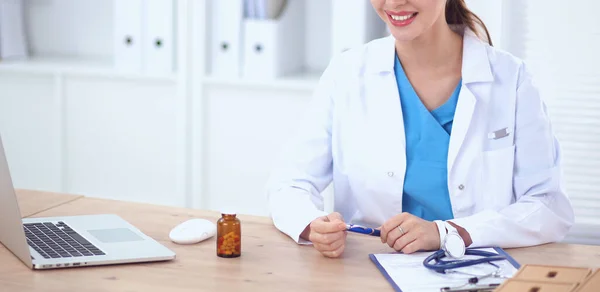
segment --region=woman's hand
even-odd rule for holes
[[[346,225],[340,213],[335,212],[326,216],[318,218],[311,222],[302,234],[301,237],[312,242],[314,247],[326,257],[336,258],[342,255],[345,248],[346,236],[347,236]]]
[[[403,213],[393,217],[384,223],[381,228],[381,239],[382,243],[386,243],[391,247],[398,251],[408,254],[420,251],[427,251],[438,250],[440,247],[440,238],[438,228],[435,222],[425,220],[408,213]]]

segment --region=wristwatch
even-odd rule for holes
[[[446,254],[446,256],[453,258],[460,258],[464,256],[466,251],[466,246],[463,239],[459,234],[457,230],[449,223],[444,221],[436,220],[435,223],[437,224],[440,235],[440,247]]]

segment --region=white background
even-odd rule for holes
[[[25,0],[25,16],[31,59],[24,61],[0,60],[0,130],[16,187],[82,194],[89,196],[216,210],[234,205],[239,213],[268,215],[263,189],[274,159],[282,144],[294,128],[309,100],[317,80],[332,54],[331,31],[335,18],[331,1],[307,0],[304,18],[304,70],[292,75],[270,80],[249,80],[211,76],[210,63],[210,0],[176,0],[176,70],[162,74],[133,73],[116,70],[113,61],[114,2],[106,0]],[[468,4],[487,24],[495,45],[531,62],[538,84],[546,99],[558,134],[565,148],[565,179],[576,209],[578,222],[568,241],[600,243],[600,156],[596,154],[600,141],[600,86],[600,73],[588,68],[598,68],[600,57],[599,24],[592,13],[600,8],[594,0],[568,2],[532,0],[467,0]],[[577,6],[575,12],[564,14],[558,7]],[[585,82],[571,76],[584,74]],[[369,0],[346,0],[352,3]],[[553,23],[550,19],[566,20]]]

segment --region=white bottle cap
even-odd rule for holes
[[[223,209],[225,210],[221,210],[221,214],[224,215],[236,215],[236,212],[234,210],[228,209]]]

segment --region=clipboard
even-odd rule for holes
[[[432,287],[428,289],[417,290],[412,287],[404,292],[414,291],[440,291],[440,287],[453,286],[449,282],[456,284],[459,283],[467,283],[469,276],[455,277],[454,278],[440,279],[440,277],[449,277],[450,275],[440,274],[429,270],[422,265],[422,260],[432,253],[430,252],[425,252],[412,255],[405,255],[400,253],[378,254],[371,254],[368,256],[396,292],[403,292],[402,287],[402,283],[398,283],[394,279],[398,270],[388,271],[385,266],[387,262],[382,262],[381,257],[389,258],[393,257],[400,262],[406,261],[406,271],[411,271],[414,275],[420,275],[422,283],[430,283]],[[513,276],[521,266],[518,262],[502,249],[498,247],[492,248],[476,248],[489,251],[494,251],[500,255],[506,257],[506,261],[498,262],[512,267],[511,271],[507,271],[509,277]],[[497,283],[502,283],[505,279],[496,278],[488,280]],[[423,274],[432,278],[422,279]],[[448,282],[443,283],[439,280],[447,280]],[[434,285],[436,285],[436,290],[432,290]],[[407,274],[406,278],[413,276]]]

